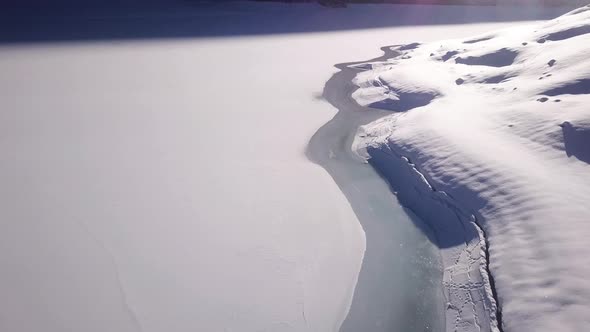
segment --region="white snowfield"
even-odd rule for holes
[[[118,19],[118,12],[89,17],[81,30],[93,28],[98,20],[131,39],[97,39],[39,43],[4,43],[2,39],[9,31],[0,29],[0,233],[0,332],[237,332],[418,331],[407,327],[415,321],[435,332],[444,307],[437,283],[431,293],[417,287],[426,282],[441,279],[436,250],[397,203],[386,184],[371,168],[356,162],[351,167],[366,169],[339,183],[326,170],[310,161],[306,154],[310,138],[338,111],[319,96],[338,63],[377,56],[379,46],[462,37],[523,23],[509,22],[558,16],[565,9],[495,8],[479,6],[400,6],[358,5],[336,10],[309,4],[268,4],[258,3],[185,1],[188,7],[133,12],[134,20]],[[330,166],[345,166],[351,152],[347,134],[353,135],[357,125],[345,134],[346,142],[330,153]],[[136,39],[138,32],[168,31],[184,34],[192,28],[200,38]],[[289,34],[274,34],[284,22],[312,28]],[[377,17],[392,23],[381,29],[357,29]],[[375,218],[372,224],[358,217],[359,205]],[[337,27],[351,21],[350,30],[313,29],[314,23],[322,27]],[[422,311],[426,303],[441,309],[432,318]],[[536,106],[565,105],[575,99],[561,97],[562,104],[530,102]],[[558,57],[554,68],[561,68],[564,57]],[[222,35],[236,29],[244,35]],[[358,192],[352,201],[346,190]],[[42,30],[33,24],[24,30]],[[266,34],[249,34],[267,28]],[[568,117],[573,127],[581,124]]]
[[[586,331],[590,323],[590,205],[590,58],[590,5],[539,25],[508,29],[461,40],[450,40],[392,48],[392,58],[386,61],[354,65],[361,71],[353,82],[360,87],[352,96],[361,105],[396,111],[390,115],[359,129],[353,148],[379,170],[398,192],[400,201],[430,223],[436,232],[445,267],[444,282],[447,301],[447,329],[462,331],[495,331],[498,317],[505,331]],[[488,262],[492,280],[487,279]],[[496,304],[500,307],[501,316],[497,317]]]

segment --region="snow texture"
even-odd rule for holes
[[[532,19],[561,9],[538,11],[449,6],[352,6],[339,12],[317,6],[231,2],[223,5],[211,0],[210,5],[122,13],[102,12],[51,20],[44,17],[14,18],[22,29],[0,31],[0,179],[0,331],[172,332],[197,331],[337,331],[347,316],[369,331],[377,331],[373,317],[383,318],[383,330],[417,308],[407,303],[434,301],[411,283],[393,282],[416,271],[400,271],[390,262],[408,260],[405,266],[413,266],[410,246],[419,246],[410,238],[412,224],[400,226],[403,219],[390,215],[388,225],[375,224],[366,237],[372,244],[365,246],[365,233],[350,203],[328,173],[304,155],[310,138],[337,111],[319,97],[326,80],[335,72],[334,63],[374,57],[382,44],[467,36],[512,24],[469,24],[463,23]],[[355,288],[365,253],[376,269],[364,272],[366,282]],[[403,211],[394,199],[374,200],[390,206],[376,213],[393,210]],[[581,123],[570,119],[572,143],[578,140]],[[407,242],[403,251],[386,250],[400,236]],[[364,30],[377,18],[389,28]],[[380,177],[361,179],[384,187]],[[390,303],[401,303],[399,310],[386,306]],[[341,28],[351,21],[350,30]]]
[[[590,5],[538,25],[507,29],[462,40],[445,40],[410,48],[394,47],[391,59],[355,67],[360,71],[353,81],[359,88],[353,95],[359,104],[391,110],[392,114],[360,128],[353,148],[387,178],[397,191],[401,202],[430,224],[435,231],[445,267],[444,280],[447,303],[447,331],[583,331],[590,323],[588,312],[590,305],[590,251],[588,247],[590,207],[587,203],[590,196],[590,62],[587,55],[590,50]]]

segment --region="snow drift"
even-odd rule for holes
[[[365,158],[389,181],[403,203],[432,226],[445,264],[444,282],[447,305],[447,330],[480,331],[581,331],[590,323],[587,313],[590,306],[590,257],[587,242],[590,232],[588,199],[590,194],[590,112],[587,107],[590,97],[590,4],[543,24],[499,31],[464,40],[447,40],[434,43],[399,46],[392,49],[394,56],[388,60],[357,64],[351,67],[360,71],[353,81],[359,88],[352,96],[360,105],[389,110],[393,113],[359,129],[352,149]]]

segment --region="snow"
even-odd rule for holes
[[[589,162],[590,116],[587,109],[590,96],[590,64],[586,55],[590,41],[590,6],[586,6],[547,22],[486,33],[469,39],[453,39],[423,44],[408,49],[392,48],[388,59],[367,64],[359,63],[350,68],[358,73],[352,82],[358,87],[353,96],[359,104],[394,112],[361,128],[354,142],[354,149],[386,177],[398,193],[401,202],[433,226],[443,258],[448,330],[470,331],[478,329],[494,331],[498,304],[504,331],[581,331],[590,323],[587,313],[590,305],[589,258],[586,241],[590,235],[588,198],[590,194]],[[493,279],[486,280],[488,268]]]
[[[383,270],[366,270],[367,282],[356,287],[372,293],[358,293],[359,307],[351,306],[366,242],[353,205],[325,170],[309,161],[305,153],[309,139],[337,111],[318,97],[335,63],[375,56],[380,45],[466,36],[510,25],[504,24],[408,26],[413,18],[423,23],[466,23],[510,12],[513,19],[541,15],[506,10],[490,12],[484,7],[447,7],[397,7],[405,10],[391,10],[392,20],[406,20],[402,26],[381,29],[247,36],[224,35],[217,38],[190,38],[191,33],[178,35],[185,38],[149,39],[142,32],[162,31],[162,36],[173,37],[172,26],[190,21],[198,36],[208,36],[209,23],[217,22],[210,35],[217,35],[220,21],[254,24],[243,29],[259,33],[266,17],[280,23],[281,14],[293,20],[311,13],[338,27],[342,15],[362,23],[385,13],[380,6],[358,7],[335,12],[319,7],[272,5],[273,11],[243,14],[249,19],[240,22],[240,11],[215,10],[205,21],[141,12],[140,19],[123,22],[104,13],[88,22],[97,39],[74,39],[85,32],[73,30],[57,43],[51,43],[53,30],[24,29],[24,41],[37,40],[27,34],[41,33],[44,44],[8,43],[0,45],[0,176],[3,184],[0,190],[0,331],[336,331],[351,311],[354,323],[375,328],[364,312],[381,317],[387,313],[411,321],[421,317],[407,314],[410,301],[427,302],[434,299],[418,297],[421,277],[428,281],[441,273],[437,268],[409,283],[403,283],[417,271],[399,271],[399,266],[416,269],[418,258],[437,260],[424,234],[415,227],[391,195],[374,201],[387,206],[370,212],[392,222],[373,227],[367,237],[371,266]],[[387,193],[386,185],[366,166],[357,185]],[[569,141],[579,140],[581,122],[570,118]],[[114,30],[101,35],[96,24],[113,19]],[[198,8],[182,13],[189,18],[208,13]],[[380,326],[385,331],[402,323],[394,320]],[[142,39],[108,39],[127,33]],[[400,240],[405,239],[403,251],[390,251]],[[406,256],[419,250],[426,257]],[[400,265],[382,263],[400,260]],[[384,298],[373,301],[376,292]],[[575,102],[564,98],[562,105]],[[562,66],[560,57],[554,68]],[[574,147],[569,152],[581,155]]]
[[[295,72],[281,61],[303,43],[311,47],[327,39],[295,37],[273,38],[80,44],[7,47],[1,51],[2,81],[2,208],[1,256],[3,261],[0,331],[64,331],[184,331],[335,330],[346,315],[364,252],[364,234],[346,199],[323,170],[307,160],[304,151],[309,138],[334,112],[312,96],[330,73],[331,56],[317,64],[300,55],[303,64]],[[277,79],[297,74],[297,78],[276,86]]]

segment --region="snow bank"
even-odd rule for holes
[[[502,30],[463,40],[450,40],[393,49],[396,54],[389,60],[354,66],[359,72],[353,82],[360,88],[352,95],[359,104],[396,112],[359,129],[353,148],[386,177],[397,191],[402,202],[431,224],[435,231],[446,268],[444,275],[447,300],[447,330],[497,330],[496,319],[500,320],[505,331],[583,331],[590,322],[587,314],[590,307],[590,257],[587,242],[590,232],[588,199],[590,195],[590,113],[587,106],[590,101],[590,62],[587,57],[590,45],[590,5],[538,25]],[[488,269],[493,279],[487,280]]]

